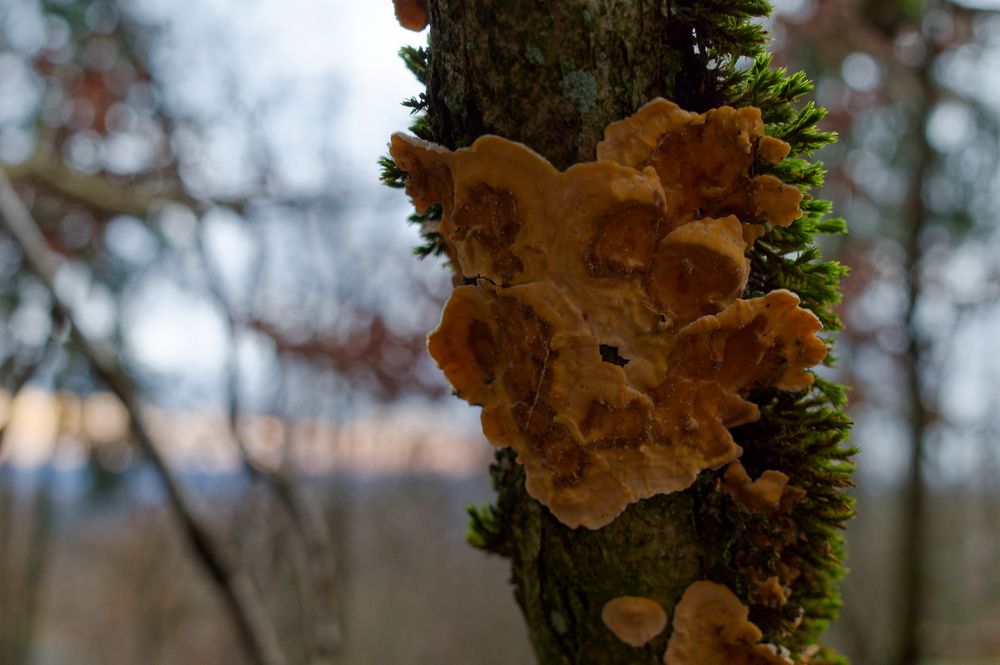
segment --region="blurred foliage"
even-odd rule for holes
[[[851,220],[852,234],[826,244],[834,255],[852,268],[839,312],[845,324],[836,379],[849,385],[859,447],[860,513],[848,534],[850,574],[845,583],[845,613],[833,632],[854,662],[899,662],[904,620],[899,607],[910,604],[913,585],[925,603],[916,619],[924,656],[997,656],[996,646],[987,641],[930,639],[925,632],[948,622],[957,601],[940,601],[955,565],[968,571],[962,575],[965,630],[975,632],[976,621],[988,623],[996,591],[990,572],[978,563],[974,546],[957,544],[948,550],[963,553],[965,564],[942,565],[933,552],[946,547],[936,536],[942,514],[934,505],[963,486],[976,486],[984,498],[962,495],[994,543],[999,535],[984,503],[997,494],[995,436],[989,404],[995,403],[993,371],[974,360],[975,318],[994,316],[1000,279],[995,248],[998,242],[992,191],[998,178],[1000,123],[989,64],[1000,52],[997,12],[956,3],[906,0],[839,0],[820,3],[793,4],[776,26],[781,60],[803,66],[817,79],[816,101],[830,110],[823,126],[842,135],[841,144],[820,153],[829,168],[823,192],[835,201],[839,212]],[[911,494],[918,482],[927,498],[926,508],[893,500],[891,513],[901,526],[919,510],[920,544],[915,550],[905,544],[902,528],[880,533],[878,544],[864,542],[887,514],[865,496]],[[954,396],[960,392],[981,416],[969,420]],[[906,467],[919,445],[924,460],[908,478]],[[924,577],[906,580],[901,572],[912,562]],[[975,578],[992,580],[984,587],[973,588]],[[918,383],[915,402],[909,384]]]
[[[321,187],[303,188],[284,178],[265,124],[266,105],[253,106],[223,81],[208,95],[169,63],[169,30],[152,19],[143,1],[6,0],[0,3],[0,163],[62,261],[60,290],[90,335],[118,354],[148,400],[180,409],[206,406],[277,415],[286,425],[304,417],[348,416],[365,403],[440,395],[444,386],[423,355],[423,335],[434,323],[446,281],[414,279],[380,243],[351,240],[352,197],[362,188],[326,158]],[[769,169],[788,183],[820,190],[852,224],[852,236],[823,240],[826,251],[852,267],[842,306],[830,313],[846,323],[833,381],[850,384],[859,444],[862,511],[849,530],[851,575],[845,580],[846,607],[832,637],[859,664],[888,662],[895,624],[895,531],[904,509],[898,499],[908,414],[901,383],[909,334],[900,315],[906,284],[903,219],[917,133],[924,134],[935,157],[922,196],[933,219],[920,239],[925,289],[918,308],[918,331],[928,353],[926,397],[932,417],[927,473],[933,482],[927,560],[932,597],[923,624],[929,662],[995,662],[997,655],[997,490],[1000,370],[989,351],[1000,293],[1000,261],[994,224],[997,180],[999,24],[994,13],[957,4],[899,0],[779,1],[779,17],[769,30],[780,47],[777,63],[816,78],[815,106],[799,106],[795,117],[779,101],[809,94],[804,78],[761,68],[745,95],[778,114],[766,118],[772,130],[795,137],[803,154],[819,148],[825,137],[812,131],[820,105],[830,111],[818,127],[841,134],[840,143],[816,153],[825,165],[794,158]],[[94,494],[108,512],[90,513],[93,504],[65,506],[44,475],[26,484],[0,465],[0,662],[25,665],[33,639],[59,662],[82,662],[84,650],[107,662],[236,662],[234,640],[160,510],[146,508],[145,469],[123,450],[124,437],[103,439],[79,433]],[[327,518],[340,527],[348,654],[376,662],[524,662],[527,650],[498,565],[485,581],[456,531],[464,502],[486,500],[475,492],[443,493],[402,483],[383,496],[372,484],[355,486],[327,504]],[[33,386],[87,397],[102,389],[52,308],[51,296],[24,268],[19,249],[0,232],[0,387],[11,397]],[[251,482],[226,486],[231,504],[210,493],[263,589],[294,657],[309,649],[294,563],[284,514]],[[178,366],[150,361],[149,350],[171,341],[151,334],[163,327],[163,309],[175,313],[204,312],[222,345],[216,357],[184,357]],[[934,94],[928,123],[917,123],[914,72],[931,51]],[[838,234],[843,228],[824,201],[807,201],[808,222],[787,234]],[[475,544],[491,549],[494,517],[488,509],[471,509]],[[825,303],[836,272],[801,273]],[[402,57],[419,78],[426,68],[427,50],[407,47]],[[181,316],[182,350],[207,328]],[[428,540],[425,519],[452,512]],[[212,111],[203,114],[180,100],[201,96]],[[245,265],[234,271],[225,259],[242,246]],[[782,259],[801,267],[815,256],[809,251]],[[214,60],[220,71],[234,66],[221,47]],[[388,610],[398,636],[394,641],[383,631]],[[317,145],[331,140],[322,127],[314,128]],[[419,113],[425,102],[419,95],[405,103]],[[774,239],[799,247],[805,235]],[[254,462],[266,467],[273,458],[261,453]],[[420,253],[434,254],[431,235]],[[426,136],[418,113],[413,131]],[[329,99],[343,95],[334,81]]]
[[[217,525],[234,554],[231,566],[248,570],[266,600],[265,619],[273,622],[289,662],[328,663],[339,641],[333,570],[336,560],[326,522],[334,518],[313,508],[295,474],[314,457],[330,458],[335,441],[318,439],[373,406],[404,400],[432,400],[446,391],[422,350],[444,279],[407,277],[392,261],[393,243],[353,238],[352,224],[393,206],[388,197],[372,196],[367,208],[345,198],[358,184],[333,159],[336,138],[319,118],[308,149],[294,158],[322,165],[307,178],[296,175],[283,134],[267,131],[282,121],[282,88],[245,93],[246,67],[223,43],[200,43],[202,62],[184,49],[161,7],[143,0],[8,0],[0,4],[0,165],[58,262],[54,292],[84,335],[120,365],[155,421],[185,412],[223,426],[197,434],[158,427],[163,447],[204,447],[200,460],[229,456],[228,473],[243,472],[229,489],[243,509]],[[31,274],[13,237],[0,233],[0,454],[32,456],[32,445],[50,464],[67,458],[84,484],[87,509],[114,512],[149,491],[151,467],[134,451],[128,426],[110,436],[86,427],[86,404],[107,394],[88,357],[71,338],[46,285]],[[54,543],[46,511],[55,480],[0,465],[0,490],[38,495],[37,501],[18,504],[25,523],[41,525],[34,540],[12,527],[0,539],[0,662],[12,665],[32,663],[31,638],[42,619],[33,611],[45,592],[41,565]],[[332,80],[316,96],[337,97],[340,83]],[[267,436],[258,436],[247,424],[269,426]],[[178,483],[194,484],[187,468]],[[204,73],[189,68],[211,63]]]
[[[261,111],[238,106],[215,111],[230,116],[222,129],[176,102],[177,72],[164,67],[164,26],[148,23],[140,2],[11,0],[0,17],[4,30],[0,35],[5,97],[18,100],[0,118],[0,162],[31,210],[51,249],[63,256],[66,290],[92,334],[119,349],[138,377],[163,400],[174,398],[134,347],[137,291],[155,281],[169,281],[216,309],[237,328],[273,341],[276,359],[303,360],[337,377],[356,394],[383,400],[406,395],[440,395],[443,388],[419,353],[428,323],[398,313],[403,301],[437,303],[437,284],[409,284],[399,302],[385,306],[386,290],[362,284],[361,273],[377,254],[358,255],[332,232],[309,230],[317,216],[337,228],[344,197],[326,185],[312,192],[285,186],[266,146],[243,167],[247,174],[221,178],[209,149],[210,133],[253,128]],[[49,331],[57,329],[48,315],[47,295],[22,268],[17,249],[0,235],[0,274],[5,275],[0,294],[1,361],[30,356],[46,343]],[[298,280],[287,277],[287,255],[309,249],[326,265]],[[226,253],[241,249],[253,265],[232,276]],[[81,376],[61,378],[83,391],[94,385],[82,366],[67,361]],[[212,234],[237,240],[235,247],[220,246]],[[284,217],[286,229],[274,232],[272,219]],[[236,64],[221,62],[219,79]],[[339,180],[331,163],[329,183]]]

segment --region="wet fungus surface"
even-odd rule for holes
[[[827,348],[816,335],[821,325],[792,292],[781,290],[742,300],[750,271],[746,253],[766,224],[787,225],[799,216],[800,192],[768,176],[750,176],[756,157],[777,161],[787,153],[787,145],[765,135],[758,109],[721,107],[702,114],[689,113],[662,99],[649,103],[632,117],[608,126],[596,161],[574,165],[563,173],[526,146],[494,136],[481,137],[470,147],[454,151],[401,134],[393,135],[390,153],[409,176],[406,187],[419,213],[440,202],[443,212],[437,229],[456,274],[456,287],[427,345],[459,396],[482,407],[483,432],[495,445],[512,447],[526,470],[526,489],[566,525],[600,529],[636,500],[688,488],[701,470],[721,468],[741,455],[728,429],[760,418],[758,408],[746,398],[754,388],[806,389],[813,379],[807,369],[823,359]]]

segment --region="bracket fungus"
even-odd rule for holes
[[[484,433],[495,445],[512,447],[526,470],[526,489],[568,527],[601,528],[637,500],[688,488],[702,470],[720,468],[742,454],[728,428],[758,420],[759,410],[746,396],[755,388],[806,389],[813,381],[807,369],[824,359],[826,347],[816,335],[821,323],[786,289],[743,300],[749,273],[748,248],[760,235],[764,224],[787,225],[799,216],[800,192],[768,176],[750,176],[755,158],[780,159],[788,146],[765,135],[758,109],[721,107],[703,114],[689,113],[662,99],[649,103],[631,118],[608,126],[596,162],[580,163],[562,171],[524,145],[495,136],[482,136],[469,147],[453,151],[403,134],[393,135],[389,153],[408,176],[406,187],[419,213],[440,202],[443,211],[437,230],[456,274],[456,285],[439,324],[429,337],[428,348],[461,398],[481,406]]]
[[[795,665],[786,650],[760,642],[763,633],[748,618],[749,610],[728,587],[709,581],[696,581],[687,587],[674,611],[673,628],[663,660],[666,665]]]
[[[641,647],[661,633],[667,625],[667,616],[660,604],[650,598],[631,596],[621,596],[608,601],[602,608],[601,617],[604,624],[623,642],[634,647]]]
[[[672,226],[678,226],[699,216],[718,217],[734,214],[747,226],[744,232],[748,239],[757,237],[761,230],[757,223],[766,221],[775,226],[787,226],[802,215],[799,206],[802,193],[770,175],[751,176],[750,171],[756,157],[776,164],[789,153],[789,144],[764,134],[764,124],[759,110],[750,106],[738,109],[726,106],[700,114],[682,110],[675,104],[663,99],[656,99],[646,104],[631,117],[608,125],[602,142],[597,145],[597,160],[608,160],[637,168],[653,167],[670,199]]]
[[[727,493],[750,510],[772,512],[780,511],[786,512],[799,500],[805,496],[804,490],[788,485],[788,476],[780,471],[766,470],[756,480],[752,480],[740,461],[736,460],[727,467],[721,485]]]
[[[428,22],[428,15],[427,0],[393,0],[395,13],[397,20],[402,27],[409,30],[418,32],[423,30],[426,26]]]

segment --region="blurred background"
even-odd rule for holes
[[[379,186],[377,162],[389,135],[410,123],[401,101],[420,91],[395,52],[426,37],[399,29],[388,0],[0,0],[0,283],[0,665],[249,664],[240,645],[249,639],[278,663],[522,664],[532,662],[527,635],[507,584],[506,564],[464,544],[465,505],[489,501],[489,446],[478,431],[478,411],[453,398],[423,346],[451,286],[440,261],[412,257],[418,239],[403,193]],[[825,253],[848,264],[836,380],[853,386],[859,515],[849,526],[845,609],[827,637],[858,665],[895,663],[1000,665],[1000,353],[1000,233],[995,222],[1000,179],[1000,1],[781,0],[770,28],[779,63],[809,73],[842,141],[819,155],[831,170],[823,193],[849,221],[853,234],[826,244]],[[24,247],[48,246],[36,271]],[[239,615],[247,601],[261,612]]]

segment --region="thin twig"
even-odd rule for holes
[[[44,346],[35,352],[32,357],[19,366],[17,362],[19,353],[15,349],[0,367],[0,380],[5,384],[3,388],[10,394],[11,404],[24,387],[36,374],[41,367],[50,357],[58,339],[57,326],[54,325]],[[4,433],[10,422],[10,418],[0,422],[0,453],[2,453],[5,439]]]
[[[226,295],[221,276],[212,265],[202,233],[198,234],[198,249],[206,276],[208,291],[225,319],[229,340],[229,351],[227,355],[228,381],[227,399],[228,426],[247,474],[254,480],[263,481],[279,502],[292,523],[294,535],[302,546],[301,559],[293,557],[293,561],[305,561],[308,570],[296,572],[304,578],[311,580],[311,588],[304,590],[303,602],[309,593],[319,597],[319,608],[307,607],[307,614],[314,625],[311,641],[319,663],[330,662],[339,644],[339,629],[333,609],[336,597],[335,564],[331,537],[322,513],[299,486],[294,469],[287,459],[277,468],[272,470],[254,461],[239,428],[240,403],[239,396],[240,377],[236,351],[239,329],[246,326],[237,321],[233,306]],[[256,269],[250,281],[250,292],[253,293],[261,278],[262,256],[258,256],[255,262]]]
[[[71,326],[71,334],[97,374],[119,398],[129,413],[136,439],[164,484],[171,504],[184,529],[187,539],[205,570],[221,592],[239,633],[248,656],[255,665],[284,665],[285,661],[275,629],[252,581],[238,565],[238,561],[225,543],[203,503],[184,486],[167,463],[149,433],[137,392],[116,358],[84,334],[76,323],[71,307],[60,299],[53,283],[59,260],[49,248],[35,221],[11,184],[4,170],[0,168],[0,220],[23,251],[28,265],[41,280],[53,299],[54,306]]]

